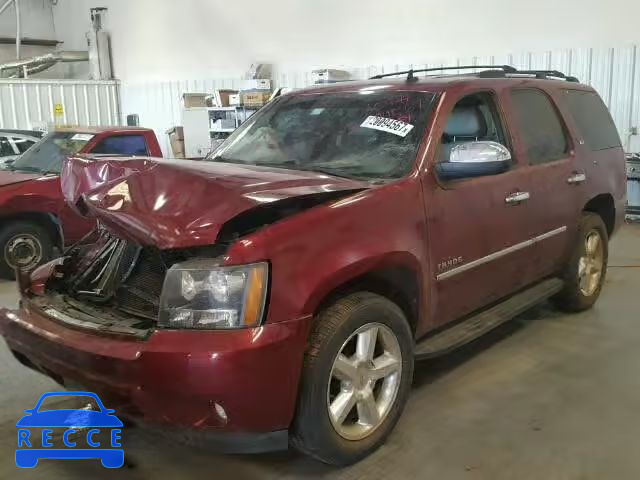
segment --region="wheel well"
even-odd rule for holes
[[[12,222],[23,221],[34,223],[44,228],[50,236],[55,246],[62,247],[63,241],[60,225],[58,218],[52,214],[39,212],[24,212],[14,215],[4,216],[0,218],[0,225],[5,225]]]
[[[350,280],[331,291],[320,303],[314,314],[344,296],[357,291],[366,291],[378,294],[390,300],[400,307],[408,320],[414,334],[418,323],[419,313],[419,296],[420,289],[416,272],[407,267],[389,267],[372,271]]]
[[[601,194],[591,199],[585,206],[583,210],[584,211],[595,213],[600,216],[605,224],[609,236],[611,236],[615,227],[615,207],[613,197],[609,194]]]

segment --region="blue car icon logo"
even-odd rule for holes
[[[18,448],[15,453],[16,466],[23,468],[34,468],[40,459],[100,459],[103,466],[109,468],[120,468],[124,462],[124,453],[120,443],[122,422],[113,414],[114,410],[105,408],[96,393],[77,391],[64,391],[62,392],[51,392],[43,394],[34,408],[25,410],[25,415],[17,422],[18,432]],[[100,411],[81,409],[62,409],[39,411],[44,401],[49,398],[65,396],[91,397]],[[52,438],[53,428],[65,429],[62,438],[65,448],[53,448]],[[77,448],[71,436],[86,431],[86,442],[89,448]],[[101,433],[101,429],[109,429],[109,443],[102,438],[96,439]],[[41,432],[33,430],[42,428]]]

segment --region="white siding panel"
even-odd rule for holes
[[[45,124],[49,126],[60,125],[94,126],[101,125],[120,125],[119,104],[119,83],[115,81],[39,80],[5,80],[0,80],[0,128],[30,129]],[[54,116],[55,104],[63,104],[63,116]],[[88,95],[83,94],[88,91]]]

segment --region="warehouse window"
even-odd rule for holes
[[[604,103],[597,93],[577,90],[567,90],[567,104],[570,112],[576,123],[580,135],[588,147],[593,151],[602,150],[621,146],[620,138],[614,123]]]
[[[515,89],[511,94],[515,118],[519,125],[520,134],[529,164],[536,165],[554,161],[565,157],[568,151],[568,143],[564,128],[559,116],[547,95],[538,90],[532,89]]]
[[[146,142],[143,135],[120,135],[106,138],[99,142],[97,146],[92,151],[92,153],[101,154],[128,155],[147,155],[148,153]]]

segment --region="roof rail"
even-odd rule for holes
[[[419,80],[414,74],[417,73],[455,70],[484,69],[476,74],[482,78],[504,78],[508,76],[525,75],[532,75],[539,79],[547,79],[550,77],[562,79],[571,82],[578,82],[579,80],[575,77],[566,75],[556,70],[519,70],[514,67],[507,65],[466,65],[462,66],[457,66],[435,67],[420,69],[413,69],[377,75],[370,77],[370,79],[379,79],[392,76],[407,75],[406,81],[411,82]]]
[[[472,69],[499,69],[505,72],[515,73],[517,71],[515,68],[508,65],[471,65],[467,66],[457,66],[435,67],[420,69],[412,69],[405,71],[394,72],[385,74],[381,74],[370,77],[370,79],[379,79],[391,76],[402,75],[407,75],[407,81],[413,81],[417,79],[413,74],[416,73],[438,71]]]

